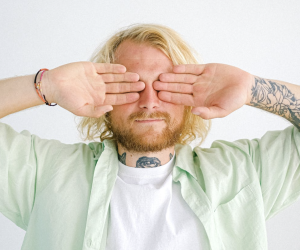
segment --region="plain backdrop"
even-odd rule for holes
[[[249,1],[239,0],[215,1],[193,0],[158,0],[110,1],[90,0],[86,1],[72,0],[32,1],[24,0],[5,1],[1,0],[0,15],[0,79],[36,73],[41,68],[53,68],[70,62],[88,60],[97,46],[120,28],[136,23],[155,23],[169,26],[181,34],[200,54],[204,63],[216,62],[233,65],[260,77],[281,80],[300,85],[300,2],[295,0],[253,0]],[[65,143],[81,142],[73,114],[57,106],[53,107],[43,106],[34,107],[5,117],[0,121],[9,124],[17,131],[27,130],[43,138],[57,139]],[[225,118],[213,120],[211,132],[202,146],[209,147],[214,140],[221,139],[231,141],[244,138],[260,138],[267,130],[282,130],[291,124],[280,117],[252,107],[245,106]],[[286,249],[293,250],[300,249],[300,202],[297,202],[267,222],[269,249],[274,250]],[[21,248],[24,232],[0,213],[0,249],[17,250]]]

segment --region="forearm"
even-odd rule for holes
[[[34,84],[34,79],[35,75],[30,75],[24,76],[0,80],[0,119],[8,115],[28,108],[39,105],[44,104],[42,100],[39,97],[35,89]],[[44,91],[44,85],[43,90]]]
[[[300,130],[300,86],[285,82],[282,81],[266,79],[254,76],[254,80],[248,97],[247,105],[262,109],[280,116],[283,117],[289,121]]]

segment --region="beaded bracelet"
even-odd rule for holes
[[[51,106],[55,106],[58,104],[49,104],[49,103],[46,99],[45,95],[43,94],[42,93],[41,83],[43,75],[45,71],[48,71],[48,69],[44,68],[42,69],[40,69],[35,76],[34,82],[36,91],[39,96],[43,102],[45,102],[46,105]],[[37,77],[40,72],[42,72],[41,75],[40,80],[37,84],[36,81]]]

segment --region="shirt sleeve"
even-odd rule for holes
[[[245,140],[239,140],[234,143],[237,147],[247,153],[253,163],[251,167],[255,169],[260,183],[264,204],[265,216],[266,220],[272,217],[285,208],[293,203],[300,195],[300,132],[295,126],[288,126],[285,130],[279,131],[268,131],[261,139]]]
[[[19,133],[17,132],[8,125],[0,122],[0,191],[0,212],[10,220],[26,231],[35,199],[37,181],[43,181],[38,178],[38,168],[43,169],[51,167],[64,145],[67,145],[55,140],[50,140],[42,139],[26,130]]]

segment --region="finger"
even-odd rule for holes
[[[139,94],[137,93],[126,93],[124,94],[107,94],[105,98],[104,104],[107,105],[122,105],[124,104],[136,102],[139,98]]]
[[[107,83],[108,82],[135,82],[139,80],[139,75],[136,73],[128,72],[123,73],[125,74],[101,74],[102,80]]]
[[[191,74],[183,74],[167,73],[163,73],[159,75],[159,80],[163,82],[174,82],[179,83],[177,82],[193,84],[194,83],[197,81],[198,76]]]
[[[179,93],[192,94],[193,92],[193,85],[186,84],[182,83],[168,83],[157,81],[156,80],[153,84],[153,88],[156,90],[161,91],[166,91]]]
[[[112,110],[113,110],[113,107],[110,105],[98,106],[94,107],[93,105],[88,105],[83,107],[81,112],[82,112],[83,115],[81,116],[90,117],[99,118],[99,117]]]
[[[163,101],[175,104],[182,105],[190,106],[194,106],[194,103],[193,96],[188,94],[173,93],[164,91],[160,91],[158,94],[159,99]]]
[[[212,106],[210,107],[201,107],[193,108],[191,111],[193,114],[198,115],[204,119],[207,119],[220,118],[224,117],[228,115],[228,111],[217,106]]]
[[[122,93],[137,92],[142,91],[145,87],[145,83],[143,82],[136,82],[132,83],[106,83],[105,85],[106,89],[106,93],[111,93],[109,94],[118,93]]]
[[[126,71],[126,67],[120,64],[101,63],[100,63],[93,63],[93,64],[95,68],[97,73],[101,74],[106,73],[125,73]]]
[[[183,64],[179,65],[175,65],[173,68],[173,72],[175,73],[177,73],[184,74],[182,73],[198,75],[202,74],[203,71],[205,67],[205,64]]]

